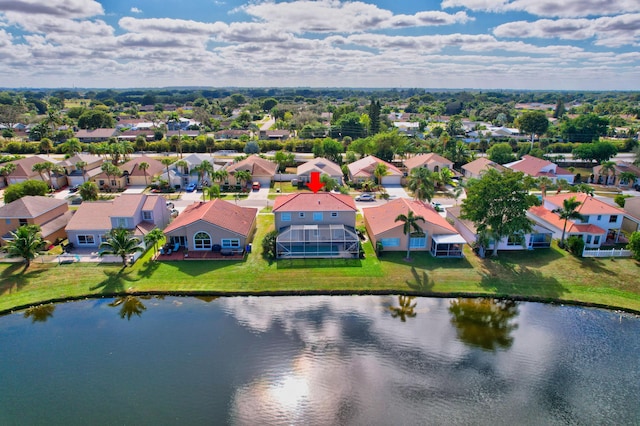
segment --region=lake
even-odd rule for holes
[[[484,299],[446,299],[397,296],[213,297],[131,297],[99,299],[42,306],[0,317],[0,425],[48,424],[78,425],[95,424],[235,424],[242,425],[287,424],[323,425],[504,424],[597,424],[628,425],[640,423],[640,318],[634,315],[597,309]]]

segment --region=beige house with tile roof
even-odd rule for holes
[[[312,159],[297,167],[296,173],[300,182],[310,182],[310,177],[312,172],[317,172],[321,175],[325,174],[336,180],[341,185],[343,182],[343,173],[341,167],[337,164],[325,158],[319,157]]]
[[[145,186],[145,174],[146,176],[146,185],[149,185],[155,177],[161,176],[164,172],[166,176],[166,167],[159,161],[147,156],[142,156],[133,158],[122,165],[118,166],[122,174],[120,177],[108,176],[100,170],[97,174],[88,173],[89,179],[97,184],[101,188],[107,187],[116,188],[125,188],[132,185],[139,186]],[[144,171],[138,166],[143,162],[149,163],[149,168]],[[111,182],[108,181],[111,177]]]
[[[379,242],[385,251],[406,251],[409,244],[412,251],[428,251],[433,257],[463,257],[462,248],[466,241],[451,224],[432,207],[422,201],[399,198],[382,205],[363,209],[363,214],[367,231],[370,238],[375,248]],[[407,215],[410,210],[414,215],[423,217],[424,221],[417,221],[423,232],[419,235],[405,235],[403,231],[404,223],[395,219],[400,215]]]
[[[239,206],[221,199],[215,199],[207,202],[197,202],[190,205],[169,225],[165,228],[164,232],[171,246],[177,244],[181,247],[196,251],[204,251],[219,250],[223,252],[236,253],[242,253],[246,246],[252,240],[256,227],[258,209]]]
[[[640,168],[628,162],[617,162],[614,166],[615,174],[608,170],[605,177],[602,174],[602,165],[595,166],[592,170],[594,176],[594,180],[588,183],[596,183],[609,185],[620,184],[621,186],[632,187],[640,184]],[[633,173],[635,177],[634,181],[626,182],[619,182],[621,173]]]
[[[68,205],[67,201],[44,196],[25,196],[19,199],[0,207],[0,245],[4,245],[11,237],[9,233],[24,225],[39,225],[41,229],[41,234],[44,239],[53,243],[57,240],[61,240],[66,238],[66,233],[65,228],[74,213],[68,210]]]
[[[122,194],[113,200],[89,202],[82,203],[66,227],[68,241],[78,248],[89,248],[94,249],[98,248],[101,242],[105,241],[109,232],[116,228],[124,228],[132,231],[134,236],[142,240],[147,233],[157,227],[163,229],[170,221],[170,212],[167,207],[165,198],[158,195],[136,194]]]
[[[463,173],[465,178],[470,179],[480,179],[484,173],[490,169],[494,169],[500,172],[502,172],[507,168],[484,157],[481,157],[462,166]]]
[[[227,166],[226,170],[229,174],[228,181],[230,185],[239,185],[235,178],[235,172],[242,170],[250,173],[252,177],[252,181],[260,182],[261,186],[264,187],[269,188],[277,170],[277,164],[271,161],[262,158],[257,155],[251,155],[245,159]],[[247,185],[251,185],[250,181]]]
[[[89,180],[89,173],[100,168],[104,160],[101,156],[93,155],[92,154],[78,153],[71,157],[57,163],[57,164],[61,166],[66,170],[67,178],[67,182],[69,186],[79,185]],[[87,164],[84,168],[84,172],[75,165],[80,162],[83,162]]]
[[[520,160],[503,165],[515,171],[523,172],[526,175],[536,178],[543,177],[547,177],[555,183],[559,179],[563,179],[572,184],[574,180],[574,174],[567,170],[557,166],[556,164],[549,161],[528,155],[524,155]]]
[[[38,172],[33,171],[33,166],[36,164],[48,162],[56,165],[57,160],[47,156],[41,155],[33,155],[18,160],[14,160],[9,162],[15,164],[15,170],[6,177],[8,185],[16,183],[23,182],[27,180],[39,180],[47,182],[46,175],[46,172],[44,180]],[[0,185],[4,185],[4,179],[0,179]]]
[[[381,185],[400,185],[403,176],[403,172],[393,165],[374,156],[370,155],[347,165],[349,172],[349,179],[354,182],[363,182],[369,180],[375,180],[374,170],[378,164],[385,164],[387,167],[387,175],[382,177]]]
[[[276,244],[279,258],[312,258],[355,257],[359,256],[359,238],[355,229],[357,209],[353,198],[347,195],[322,192],[315,193],[309,192],[299,192],[294,194],[278,196],[274,202],[273,213],[275,217],[275,225],[278,235]]]
[[[453,162],[435,153],[428,153],[414,156],[405,160],[404,164],[410,174],[412,169],[420,167],[426,168],[433,172],[438,172],[445,168],[447,168],[453,171]]]

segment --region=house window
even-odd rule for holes
[[[600,236],[598,235],[594,237],[593,243],[594,245],[598,245],[600,242]]]
[[[384,248],[385,247],[399,247],[400,243],[400,239],[398,238],[384,238],[386,239],[381,239],[380,241]]]
[[[592,238],[592,236],[591,235],[587,235],[586,238],[586,244],[591,244]]]
[[[199,250],[204,250],[212,248],[212,243],[210,235],[205,232],[201,231],[194,234],[194,249]]]
[[[104,180],[99,180],[99,186],[104,186],[105,182]]]
[[[602,215],[598,215],[597,218],[598,222],[599,221],[602,219]]]
[[[153,221],[153,216],[151,211],[143,211],[142,213],[142,217],[144,221]]]
[[[410,248],[425,248],[426,246],[426,237],[411,237],[410,240]]]
[[[281,221],[291,221],[291,213],[281,213]]]
[[[303,212],[299,212],[298,216],[300,217],[298,218],[303,218],[305,217],[305,213]]]
[[[616,223],[617,221],[617,215],[611,215],[609,219],[609,223]]]
[[[106,242],[108,241],[109,235],[105,234],[103,234],[102,236],[101,234],[100,241],[101,243]]]
[[[95,245],[94,235],[78,235],[77,237],[77,241],[78,245]]]
[[[28,225],[28,223],[27,219],[19,219],[18,222],[19,222],[19,226],[23,226]]]
[[[120,228],[125,228],[127,224],[127,220],[124,218],[116,218],[117,223],[117,227]]]
[[[337,218],[338,216],[338,212],[331,212],[331,217],[333,218]]]
[[[522,245],[522,235],[520,234],[513,234],[508,237],[507,242],[507,246],[518,246]]]
[[[316,221],[322,221],[323,219],[323,213],[321,212],[314,212],[313,215],[313,220]]]
[[[5,219],[5,224],[10,225],[11,223],[11,219],[7,219],[9,218]]]
[[[117,181],[115,180],[111,180],[111,186],[117,186]]]
[[[239,248],[240,246],[240,240],[238,239],[223,239],[222,238],[221,243],[222,248]]]

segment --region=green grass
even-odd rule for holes
[[[640,284],[637,278],[640,264],[632,259],[579,259],[554,246],[549,250],[503,253],[496,259],[481,259],[466,249],[464,259],[434,259],[429,254],[413,252],[411,262],[404,261],[405,252],[384,252],[381,258],[376,257],[370,242],[363,244],[365,259],[306,259],[271,261],[263,258],[260,242],[265,234],[274,227],[272,215],[259,215],[253,252],[241,261],[208,261],[154,262],[149,251],[132,266],[122,270],[119,265],[100,265],[81,263],[63,265],[35,263],[25,272],[20,264],[0,264],[0,311],[50,300],[123,292],[284,292],[293,294],[307,292],[405,292],[428,295],[489,295],[596,304],[640,311]]]

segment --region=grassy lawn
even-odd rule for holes
[[[154,262],[149,251],[132,266],[122,270],[119,265],[100,265],[81,263],[61,265],[34,263],[25,273],[21,264],[0,264],[0,312],[14,307],[62,298],[136,291],[183,292],[286,292],[295,293],[308,291],[331,292],[368,292],[383,291],[428,294],[464,295],[473,294],[539,298],[546,300],[573,301],[607,305],[640,311],[640,284],[637,278],[640,263],[629,259],[579,259],[557,248],[535,252],[501,253],[497,259],[480,259],[467,249],[465,259],[434,259],[429,254],[413,252],[411,262],[404,261],[405,252],[385,252],[381,258],[377,258],[370,243],[363,244],[366,259],[309,259],[270,261],[263,258],[260,241],[273,226],[272,215],[258,215],[258,230],[251,253],[242,261],[206,261]]]

